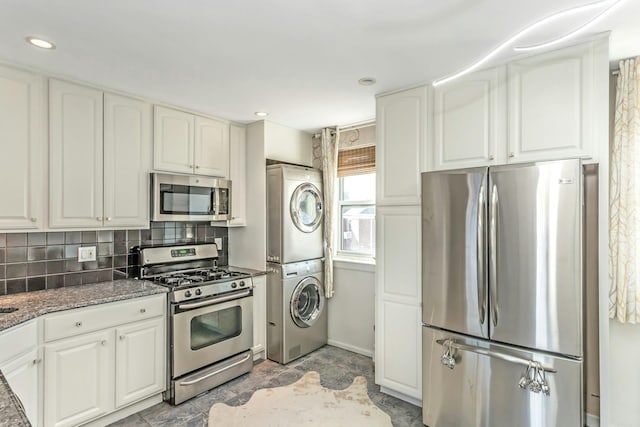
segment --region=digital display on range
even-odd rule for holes
[[[195,248],[191,248],[187,249],[177,249],[171,250],[171,257],[176,257],[195,256],[196,254]]]

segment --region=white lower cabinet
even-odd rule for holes
[[[66,311],[49,315],[43,320],[44,352],[44,427],[76,426],[106,416],[127,406],[157,395],[165,390],[166,360],[165,338],[166,334],[166,296],[162,294],[119,302]]]
[[[115,381],[116,385],[115,406],[119,408],[164,390],[165,384],[163,373],[165,369],[165,330],[163,318],[157,318],[152,320],[118,328],[116,332],[117,337],[116,346],[116,364]]]
[[[114,371],[114,330],[107,330],[65,339],[45,345],[44,354],[44,426],[74,426],[105,414],[113,409]]]
[[[415,403],[421,399],[421,363],[422,359],[421,334],[421,225],[420,206],[379,206],[376,211],[377,242],[376,247],[375,338],[376,383],[382,387],[382,391]]]
[[[267,323],[266,306],[266,275],[260,275],[252,278],[254,288],[253,291],[254,308],[253,317],[253,346],[254,360],[262,358],[266,358],[266,348],[267,332],[266,327]]]
[[[39,425],[41,407],[39,398],[40,392],[40,384],[39,375],[41,363],[38,346],[37,331],[37,320],[33,320],[0,333],[0,370],[14,393],[20,400],[25,410],[27,417],[33,426]]]

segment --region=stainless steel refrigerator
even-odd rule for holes
[[[583,346],[583,231],[584,169],[578,159],[542,163],[422,173],[423,423],[431,427],[461,426],[581,426],[583,417],[582,374]]]

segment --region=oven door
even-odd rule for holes
[[[253,341],[253,318],[252,314],[253,298],[251,291],[244,291],[232,300],[228,300],[229,296],[203,301],[175,304],[172,308],[171,324],[172,342],[172,377],[176,378],[187,373],[206,366],[251,348]]]

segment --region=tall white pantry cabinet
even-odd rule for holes
[[[377,136],[376,159],[377,175],[376,192],[376,256],[375,341],[376,383],[380,385],[382,391],[418,403],[421,398],[421,281],[420,263],[421,243],[420,212],[420,172],[425,166],[428,107],[428,88],[424,86],[378,97],[376,114]]]

